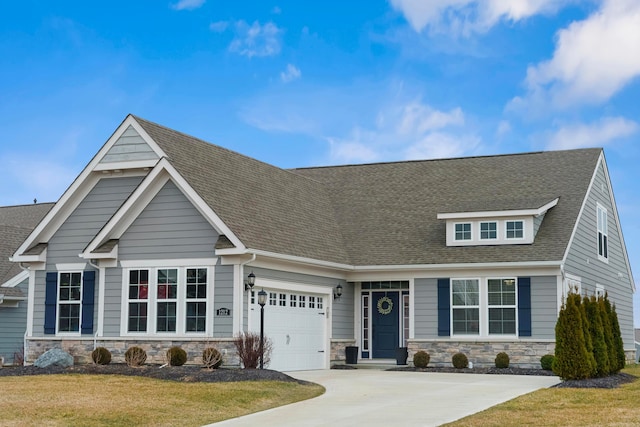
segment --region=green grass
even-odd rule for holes
[[[592,426],[603,426],[607,425],[626,426],[637,426],[640,421],[640,380],[623,385],[616,389],[588,389],[566,388],[552,388],[540,390],[517,398],[479,413],[446,425],[448,426]],[[640,377],[640,365],[629,365],[623,372]]]
[[[259,381],[226,383],[184,383],[126,376],[79,375],[49,375],[6,377],[0,378],[0,426],[176,426],[199,426],[311,398],[323,393],[324,389],[317,385],[302,385],[291,382]]]

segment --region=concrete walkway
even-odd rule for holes
[[[382,371],[359,369],[355,370],[327,370],[288,372],[292,377],[320,384],[326,388],[326,393],[316,398],[234,419],[216,423],[215,427],[230,426],[362,426],[435,426],[456,420],[527,393],[556,384],[560,381],[558,377],[430,373]]]

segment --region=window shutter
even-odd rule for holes
[[[518,310],[519,336],[524,337],[528,337],[532,336],[531,306],[531,279],[528,277],[520,277],[518,280]]]
[[[45,291],[45,307],[44,330],[44,334],[55,334],[56,330],[56,317],[57,295],[57,282],[58,276],[57,272],[46,272]]]
[[[95,271],[91,270],[83,272],[83,281],[81,319],[81,334],[93,334],[94,302],[95,276]]]
[[[438,336],[450,336],[450,282],[448,278],[444,279],[438,279],[437,285],[438,291]]]

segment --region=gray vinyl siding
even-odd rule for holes
[[[233,337],[233,265],[217,265],[215,268],[214,291],[214,318],[213,337]],[[221,308],[227,308],[231,310],[231,316],[216,316],[217,310]]]
[[[47,271],[56,271],[55,263],[80,263],[85,261],[78,256],[139,184],[144,177],[129,177],[125,178],[104,178],[100,180],[56,232],[48,242],[47,257]],[[33,333],[35,337],[44,336],[45,271],[36,271],[36,285],[34,295],[34,314]],[[94,306],[94,330],[97,324],[98,289],[97,273]]]
[[[332,324],[331,339],[354,339],[354,288],[352,284],[338,279],[311,275],[300,274],[260,268],[253,269],[255,275],[260,278],[303,284],[323,286],[334,289],[340,283],[343,287],[343,292],[341,298],[334,300],[332,313]]]
[[[118,252],[121,260],[175,259],[187,258],[209,258],[214,256],[214,250],[218,235],[214,229],[175,185],[170,180],[159,192],[122,236],[118,246]]]
[[[438,331],[437,292],[437,279],[430,279],[418,278],[414,280],[414,335],[416,339],[433,339],[438,338],[437,331]]]
[[[555,326],[558,314],[557,277],[553,276],[533,276],[531,279],[531,305],[532,339],[555,339]]]
[[[150,160],[156,160],[158,157],[132,126],[129,126],[104,157],[101,161],[101,163],[108,163],[129,161]]]
[[[104,317],[103,334],[107,337],[115,337],[120,336],[122,297],[122,268],[107,268],[105,272],[104,312]]]
[[[1,330],[0,337],[0,357],[4,358],[5,364],[14,364],[14,354],[21,351],[23,347],[25,330],[26,330],[27,306],[27,300],[19,302],[18,307],[9,307],[0,305],[0,326]],[[16,285],[26,296],[28,292],[28,279]]]
[[[534,237],[536,236],[541,225],[543,221],[546,214],[542,214],[534,218],[533,225],[533,231]]]
[[[625,349],[634,349],[632,289],[622,245],[620,238],[620,225],[616,219],[611,201],[611,189],[602,164],[599,164],[593,185],[587,197],[587,201],[578,222],[578,227],[568,252],[565,264],[565,272],[581,278],[582,292],[590,295],[594,293],[596,284],[603,285],[611,301],[615,304],[624,343]],[[602,261],[598,258],[597,235],[597,202],[607,210],[608,222],[608,263]]]

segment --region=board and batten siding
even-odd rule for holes
[[[599,163],[594,181],[589,193],[572,242],[567,254],[565,265],[565,272],[581,278],[581,286],[583,294],[591,295],[595,293],[596,284],[602,285],[607,293],[611,302],[615,304],[624,343],[624,348],[630,350],[634,348],[632,288],[620,237],[620,225],[616,220],[611,199],[611,189],[605,173],[604,165]],[[598,203],[607,210],[608,222],[608,262],[601,261],[598,257],[597,226],[597,207]]]
[[[11,307],[0,305],[0,355],[4,360],[4,364],[15,364],[14,355],[20,352],[23,347],[27,315],[27,300],[19,302],[17,307]],[[28,292],[28,279],[27,278],[15,287],[21,290],[25,296]]]
[[[154,160],[159,159],[157,155],[148,145],[133,127],[130,125],[102,159],[100,163],[108,163],[145,160]]]
[[[282,271],[262,268],[254,268],[253,271],[257,278],[261,278],[304,285],[313,285],[327,287],[333,289],[339,284],[343,286],[342,296],[338,299],[334,299],[331,312],[332,328],[330,339],[354,339],[354,288],[352,284],[348,284],[342,280],[313,275],[309,275]],[[330,301],[327,301],[325,306],[329,307]],[[248,271],[246,266],[244,271]]]
[[[214,317],[213,336],[217,338],[228,338],[233,337],[233,265],[227,265],[223,266],[219,264],[215,267],[214,288]],[[230,316],[217,316],[217,309],[226,308],[232,311]]]
[[[77,207],[60,227],[48,242],[46,271],[55,271],[57,263],[78,263],[87,262],[78,256],[140,183],[144,177],[124,177],[122,178],[104,178],[97,182],[81,203]],[[44,336],[45,280],[46,272],[37,270],[34,297],[33,330],[33,336]],[[94,302],[94,329],[97,322],[97,303],[98,294],[96,290]]]
[[[134,221],[121,237],[118,246],[118,252],[120,260],[152,260],[198,258],[213,258],[215,245],[219,235],[215,230],[176,186],[172,181],[168,181],[165,185]]]

